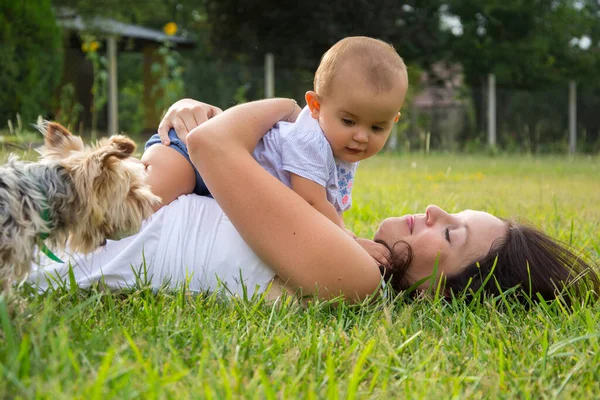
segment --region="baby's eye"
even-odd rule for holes
[[[445,237],[448,242],[451,243],[449,232],[449,230],[447,227],[445,230]]]
[[[384,129],[382,127],[378,126],[372,126],[372,128],[371,128],[373,132],[382,132]]]
[[[351,119],[342,118],[342,121],[344,125],[350,126],[354,125],[354,121],[350,120]]]

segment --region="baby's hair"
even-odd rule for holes
[[[405,88],[409,84],[405,64],[392,45],[381,40],[362,36],[344,38],[332,46],[322,57],[314,78],[314,89],[317,94],[323,96],[330,90],[333,79],[343,62],[352,62],[355,69],[362,72],[368,84],[378,92],[389,90],[397,80],[401,80]]]

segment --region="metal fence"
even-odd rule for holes
[[[465,85],[422,85],[407,101],[402,111],[402,117],[395,134],[390,140],[389,146],[401,151],[411,151],[429,149],[444,151],[481,151],[491,146],[505,151],[538,153],[551,152],[565,153],[569,151],[600,152],[600,91],[591,86],[579,84],[575,88],[567,83],[531,90],[518,90],[505,85],[492,85],[492,80],[484,82],[478,87],[469,87]],[[218,105],[224,109],[239,103],[271,96],[296,98],[302,105],[305,92],[312,89],[313,72],[278,66],[276,57],[265,57],[265,65],[260,66],[210,60],[189,63],[185,77],[187,96]]]

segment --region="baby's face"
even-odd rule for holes
[[[313,118],[317,119],[331,147],[336,158],[347,162],[355,162],[363,160],[376,154],[383,148],[397,119],[406,94],[406,86],[400,82],[388,90],[378,92],[365,84],[361,84],[361,78],[351,75],[358,75],[352,71],[340,70],[330,87],[329,94],[320,98],[320,109],[312,113]]]

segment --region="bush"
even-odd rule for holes
[[[25,1],[21,0],[0,0],[0,54],[2,54],[2,65],[0,71],[0,123],[15,118],[16,113],[20,113],[25,124],[34,123],[38,114],[46,116],[44,112],[50,108],[53,94],[60,80],[63,60],[62,47],[62,36],[51,9],[50,0]]]
[[[144,128],[144,110],[143,106],[144,90],[143,83],[131,81],[127,81],[122,87],[119,94],[119,127],[120,131],[125,133],[132,137],[139,138]]]

